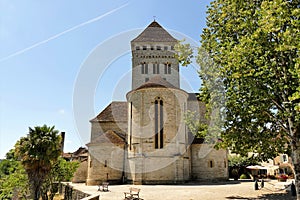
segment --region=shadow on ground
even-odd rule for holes
[[[195,182],[197,181],[193,182],[193,181],[183,184],[183,186],[187,186],[185,185],[191,186],[196,185],[194,186],[199,186],[204,185],[202,186],[211,185],[230,185],[241,184],[241,182],[254,182],[251,180],[239,180],[237,181],[231,180],[227,181],[219,181],[203,182]]]
[[[225,198],[227,199],[244,200],[257,200],[261,199],[266,200],[296,200],[296,197],[291,196],[291,194],[289,193],[275,193],[273,194],[266,194],[259,197],[248,197],[234,196],[230,196]]]

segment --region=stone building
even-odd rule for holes
[[[203,139],[195,139],[189,132],[184,122],[184,115],[189,110],[196,111],[204,119],[205,105],[197,99],[196,94],[187,92],[180,89],[179,64],[175,56],[174,47],[177,42],[161,25],[154,20],[141,34],[131,41],[132,59],[132,90],[126,94],[127,102],[112,102],[91,121],[91,142],[87,144],[89,151],[87,185],[94,185],[106,181],[113,183],[154,184],[171,184],[182,183],[193,180],[199,181],[212,180],[228,180],[227,150],[216,150],[203,143]]]
[[[88,156],[89,154],[87,149],[83,147],[80,147],[79,149],[72,153],[63,153],[62,158],[63,158],[67,161],[72,162],[74,161],[79,162],[79,165],[73,176],[72,181],[74,183],[81,183],[85,182],[87,178],[88,160]]]

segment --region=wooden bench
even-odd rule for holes
[[[139,188],[135,188],[131,187],[130,189],[129,187],[129,192],[124,192],[125,198],[125,200],[128,200],[139,199],[139,194],[140,190]]]
[[[99,185],[98,191],[109,191],[108,188],[109,183],[107,182],[102,182],[102,185]]]

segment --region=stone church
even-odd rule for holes
[[[175,56],[174,47],[178,41],[171,35],[155,20],[131,42],[132,60],[132,89],[126,93],[127,102],[112,102],[91,121],[91,139],[88,145],[89,154],[86,185],[95,185],[105,181],[112,183],[153,184],[177,184],[192,181],[223,180],[228,179],[228,163],[226,150],[215,150],[198,138],[193,137],[184,122],[185,113],[189,110],[197,112],[204,120],[205,104],[199,101],[195,93],[188,93],[180,88],[180,73],[179,64]]]

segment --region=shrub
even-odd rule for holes
[[[242,174],[240,177],[240,179],[247,179],[248,178],[246,174]]]

